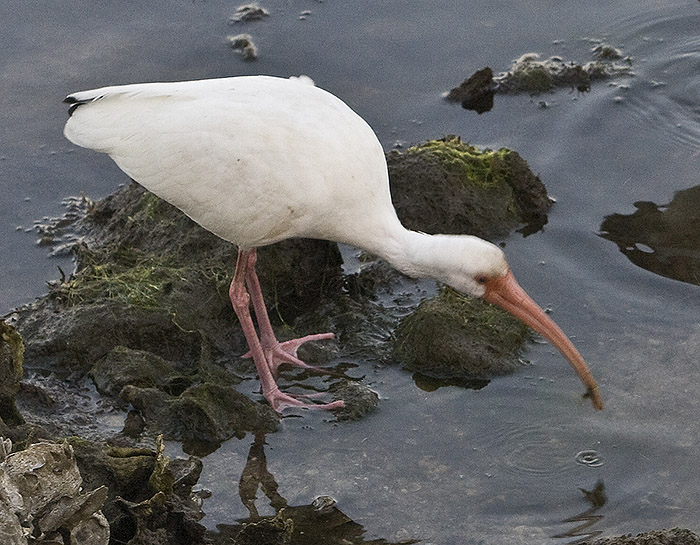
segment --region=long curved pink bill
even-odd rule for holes
[[[548,317],[517,283],[510,270],[506,275],[487,281],[486,286],[485,300],[502,308],[524,322],[547,339],[552,345],[556,347],[569,362],[587,389],[586,396],[590,397],[595,408],[599,410],[603,409],[603,403],[595,380],[584,360],[568,338],[552,319]]]

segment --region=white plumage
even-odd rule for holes
[[[547,337],[568,358],[587,387],[596,406],[602,407],[595,382],[582,358],[561,331],[517,285],[499,248],[473,236],[428,235],[407,230],[400,224],[391,201],[386,163],[381,145],[369,125],[338,98],[316,86],[306,77],[285,79],[265,76],[251,76],[196,81],[115,86],[70,94],[65,100],[73,105],[64,133],[72,143],[109,154],[122,170],[153,193],[176,206],[207,230],[239,246],[239,258],[231,289],[231,299],[245,333],[261,379],[264,395],[278,411],[289,405],[308,405],[296,398],[279,391],[273,379],[281,362],[305,365],[295,357],[300,343],[329,337],[322,334],[280,344],[273,336],[255,274],[255,248],[292,237],[308,237],[348,243],[383,257],[402,272],[417,277],[433,277],[461,291],[483,297],[507,309]],[[253,304],[260,331],[259,339],[249,313],[249,299]],[[331,409],[343,402],[321,406]]]
[[[365,213],[351,219],[359,224],[388,215],[398,223],[391,201],[383,151],[371,128],[339,99],[315,86],[307,79],[289,80],[271,77],[239,77],[176,83],[139,84],[105,88],[69,95],[78,103],[90,102],[90,106],[77,108],[66,125],[65,136],[75,144],[108,153],[124,172],[161,198],[177,206],[205,228],[245,249],[296,236],[340,240],[354,230],[337,222],[349,202],[363,200]]]

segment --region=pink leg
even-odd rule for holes
[[[275,411],[281,412],[284,408],[292,406],[325,409],[333,409],[344,406],[342,400],[323,405],[310,404],[299,400],[294,396],[281,392],[277,385],[256,332],[250,312],[250,302],[251,298],[245,287],[245,281],[250,261],[250,253],[256,250],[239,251],[236,268],[229,292],[232,305],[238,317],[250,349],[250,353],[255,363],[261,383],[263,394]]]
[[[333,333],[314,334],[280,343],[276,338],[270,322],[264,301],[258,277],[255,271],[255,266],[257,258],[256,249],[251,249],[248,254],[248,260],[245,280],[248,288],[255,313],[260,333],[260,341],[272,374],[276,377],[278,373],[278,369],[281,364],[286,363],[305,368],[323,371],[318,368],[307,364],[297,357],[297,350],[303,344],[310,341],[326,340],[334,337]],[[243,356],[252,356],[250,352]]]

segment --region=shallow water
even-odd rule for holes
[[[368,363],[359,372],[382,396],[379,412],[359,422],[335,425],[316,414],[285,418],[281,431],[265,437],[267,469],[279,485],[278,493],[291,505],[308,505],[319,495],[333,495],[340,510],[365,528],[365,538],[420,539],[425,543],[469,543],[572,542],[574,533],[612,535],[680,525],[700,532],[700,483],[697,468],[700,415],[696,385],[700,383],[698,287],[638,269],[613,243],[597,235],[606,215],[634,213],[634,201],[670,203],[675,192],[700,184],[700,103],[696,84],[700,66],[700,5],[697,1],[537,2],[368,2],[266,1],[272,16],[261,22],[232,26],[226,22],[236,6],[220,0],[129,2],[107,5],[75,0],[44,5],[7,0],[0,7],[3,22],[0,91],[4,111],[0,155],[0,313],[42,294],[65,260],[49,259],[30,231],[33,220],[58,214],[62,198],[83,192],[95,198],[111,192],[125,178],[106,157],[72,147],[60,134],[67,114],[60,100],[67,92],[109,84],[258,73],[285,75],[304,73],[345,100],[372,124],[386,148],[453,133],[481,146],[509,146],[522,154],[558,200],[542,233],[507,238],[506,251],[518,280],[573,338],[599,380],[607,409],[597,414],[580,395],[582,388],[564,360],[547,344],[535,344],[527,354],[531,367],[477,391],[450,387],[428,392],[416,388],[409,373]],[[590,60],[591,39],[603,39],[632,57],[635,77],[595,84],[586,95],[564,90],[542,97],[497,96],[494,110],[480,116],[443,101],[440,95],[483,66],[505,71],[512,60],[529,51],[580,61]],[[230,441],[207,457],[200,485],[214,492],[204,505],[208,527],[249,516],[237,488],[254,437]],[[226,35],[249,32],[259,48],[259,60],[247,64],[225,44]],[[257,511],[273,514],[267,498],[258,490]],[[597,504],[586,493],[604,485]]]

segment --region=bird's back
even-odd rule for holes
[[[286,79],[262,76],[250,76],[186,82],[138,84],[103,88],[69,95],[67,102],[72,103],[71,114],[64,135],[75,144],[109,154],[124,172],[143,186],[174,205],[210,231],[245,248],[267,244],[298,235],[361,244],[364,232],[398,222],[391,204],[383,150],[371,128],[341,100],[315,86],[307,77]]]

